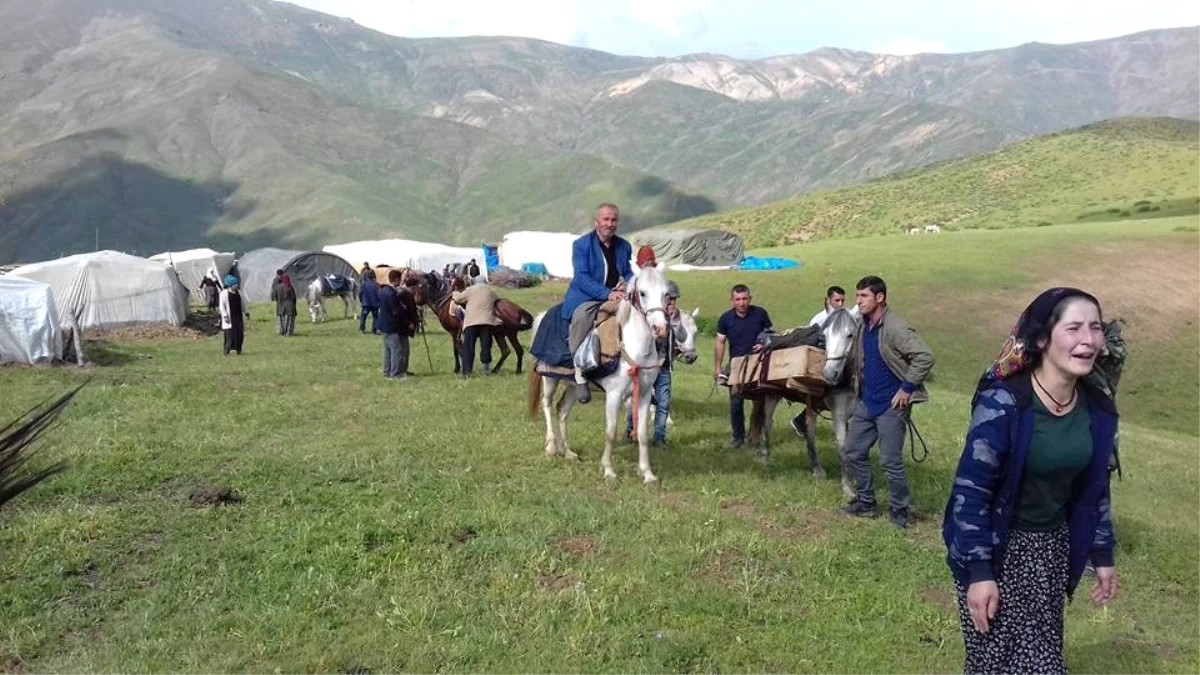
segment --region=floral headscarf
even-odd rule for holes
[[[1094,296],[1077,288],[1057,287],[1045,291],[1035,298],[1020,316],[1003,346],[991,364],[979,380],[977,391],[982,391],[997,381],[1003,381],[1030,370],[1032,364],[1031,345],[1050,319],[1054,309],[1063,299],[1076,296],[1088,299],[1099,307],[1100,303]]]

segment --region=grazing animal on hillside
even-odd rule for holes
[[[921,232],[920,228],[915,227],[911,228],[907,231],[908,236],[909,235],[919,235]]]
[[[306,292],[310,317],[314,324],[326,320],[327,316],[324,304],[324,299],[330,297],[340,297],[344,304],[344,318],[350,318],[352,310],[357,315],[358,291],[358,282],[354,277],[346,275],[328,275],[315,278],[308,286]]]
[[[414,299],[419,306],[431,308],[445,331],[451,335],[455,362],[454,373],[460,373],[462,366],[461,362],[463,329],[462,320],[452,309],[451,293],[466,288],[466,279],[452,274],[447,284],[438,273],[430,272],[421,275],[419,284],[413,288]],[[513,302],[502,297],[495,305],[495,314],[503,323],[492,328],[494,342],[500,351],[500,357],[491,369],[492,374],[498,372],[510,354],[516,352],[516,373],[522,374],[524,349],[519,340],[519,333],[530,329],[534,324],[534,316]]]
[[[930,233],[935,234],[941,232],[940,226],[936,224],[929,224],[931,225],[926,225],[924,229],[925,233]]]
[[[844,452],[848,425],[855,401],[847,376],[846,364],[855,338],[862,325],[862,317],[843,308],[838,308],[829,313],[822,326],[826,347],[826,362],[823,374],[826,381],[834,384],[819,395],[809,395],[806,418],[805,439],[812,473],[815,478],[825,478],[825,472],[817,460],[815,436],[816,421],[819,410],[823,407],[831,411],[841,467],[843,493],[850,500],[855,494]],[[766,394],[755,399],[752,406],[750,436],[751,440],[760,439],[759,455],[765,465],[770,461],[770,434],[774,412],[781,398],[778,394]]]
[[[615,319],[620,327],[622,352],[614,372],[591,382],[605,391],[605,443],[601,463],[605,479],[617,478],[612,463],[612,450],[616,437],[622,402],[633,392],[639,453],[638,470],[645,484],[658,485],[658,479],[652,471],[649,460],[650,435],[648,417],[652,387],[661,364],[655,343],[668,329],[665,315],[668,289],[667,280],[656,267],[647,267],[639,270],[630,286],[628,295],[619,304]],[[565,379],[540,375],[534,367],[529,374],[528,410],[531,418],[535,416],[540,401],[546,424],[545,455],[550,458],[561,455],[570,460],[578,460],[579,456],[570,449],[567,440],[567,424],[570,411],[575,402],[573,374]],[[542,312],[534,322],[535,333],[546,313]],[[554,399],[560,385],[565,384],[556,404]],[[555,417],[559,432],[555,433]]]

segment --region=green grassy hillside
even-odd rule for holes
[[[0,422],[85,379],[92,379],[45,440],[42,461],[66,458],[72,467],[0,513],[0,666],[10,672],[406,672],[961,672],[963,647],[938,525],[968,417],[971,386],[1024,304],[1046,285],[1071,282],[1097,293],[1109,317],[1125,317],[1130,354],[1120,396],[1125,477],[1112,485],[1121,594],[1107,609],[1094,608],[1083,591],[1067,609],[1065,657],[1075,672],[1196,673],[1200,558],[1196,461],[1200,302],[1198,218],[1184,217],[1132,223],[1067,224],[1059,227],[823,241],[774,251],[803,259],[803,267],[779,272],[678,273],[685,307],[699,306],[706,323],[727,307],[729,285],[746,281],[780,327],[801,323],[819,306],[824,287],[878,272],[890,283],[892,305],[918,328],[937,356],[928,402],[914,414],[932,453],[924,463],[907,463],[918,521],[902,535],[883,522],[842,518],[836,456],[827,422],[819,424],[819,456],[831,479],[814,481],[782,407],[775,417],[774,465],[764,472],[752,454],[729,452],[726,394],[710,390],[712,338],[701,339],[701,362],[675,371],[671,449],[651,456],[663,487],[649,491],[636,477],[629,445],[616,451],[617,483],[601,480],[602,410],[595,402],[572,415],[571,444],[584,460],[574,465],[543,460],[543,421],[524,417],[525,380],[508,375],[464,381],[452,378],[449,339],[437,330],[413,343],[412,380],[387,383],[379,374],[380,343],[347,321],[300,325],[294,339],[274,336],[270,308],[255,305],[244,356],[221,358],[219,338],[92,342],[93,368],[0,368]],[[212,509],[192,505],[193,489],[216,484],[233,487],[243,501]],[[536,312],[558,299],[563,285],[503,292]]]
[[[935,222],[945,230],[992,229],[1046,225],[1062,222],[1139,219],[1200,212],[1200,151],[1200,126],[1197,122],[1165,118],[1123,118],[1015,143],[995,152],[940,164],[853,187],[809,194],[769,205],[686,220],[665,227],[718,227],[743,234],[749,246],[772,246],[818,238],[897,234]]]

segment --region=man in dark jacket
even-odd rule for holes
[[[383,335],[383,373],[386,379],[401,380],[406,378],[409,358],[409,338],[414,334],[418,320],[415,303],[411,292],[402,285],[402,275],[400,271],[392,269],[388,274],[389,285],[381,287],[379,294],[379,309],[377,328]]]
[[[591,331],[600,305],[607,300],[618,301],[624,298],[627,285],[633,278],[631,260],[633,256],[632,245],[616,234],[619,224],[619,210],[615,205],[606,203],[599,206],[594,217],[594,231],[582,236],[574,242],[572,247],[573,275],[560,309],[560,316],[569,323],[569,350],[573,356]],[[576,366],[576,399],[581,403],[590,402],[590,393],[585,374]]]
[[[359,298],[361,307],[360,324],[360,333],[366,334],[366,319],[369,314],[372,320],[371,329],[372,334],[378,334],[379,289],[374,270],[368,269],[362,276],[362,282],[359,292]]]
[[[850,362],[852,386],[858,400],[848,425],[844,454],[857,482],[857,498],[842,510],[851,516],[876,517],[873,475],[869,460],[869,449],[878,441],[881,467],[888,481],[891,524],[900,529],[908,527],[911,496],[903,462],[903,442],[912,404],[928,400],[924,384],[934,364],[934,356],[914,329],[887,307],[887,284],[878,276],[866,276],[857,284],[856,301],[865,322],[855,339]]]

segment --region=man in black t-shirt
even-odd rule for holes
[[[731,309],[722,314],[718,321],[716,342],[714,349],[714,378],[723,382],[728,379],[728,364],[725,360],[726,344],[728,344],[730,358],[748,355],[757,350],[756,341],[760,332],[773,327],[766,309],[752,305],[750,289],[745,284],[737,284],[731,290]],[[745,424],[744,399],[736,389],[730,388],[730,414],[733,447],[740,447],[745,441]]]

